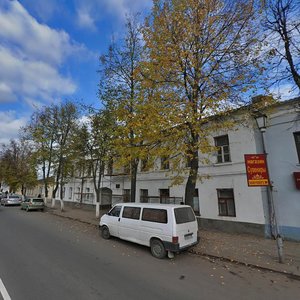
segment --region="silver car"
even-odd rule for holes
[[[27,211],[28,212],[30,210],[39,210],[44,211],[45,206],[43,198],[28,198],[26,199],[21,204],[21,210],[23,209]]]
[[[4,196],[1,200],[1,205],[5,205],[3,206],[10,205],[21,205],[22,200],[21,196],[12,194]]]

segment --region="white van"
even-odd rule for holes
[[[101,217],[100,222],[100,228],[102,237],[107,239],[113,236],[126,240],[150,247],[152,255],[157,258],[165,258],[167,250],[170,258],[173,252],[179,252],[197,244],[198,240],[197,236],[198,226],[195,215],[191,207],[187,205],[157,204],[138,203],[124,203],[117,204],[106,214]]]

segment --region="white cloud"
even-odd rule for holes
[[[73,83],[71,79],[61,76],[55,68],[45,62],[32,60],[24,60],[17,55],[13,54],[10,50],[0,46],[0,66],[1,64],[0,73],[0,103],[8,100],[6,99],[13,99],[20,95],[24,98],[27,97],[38,97],[46,100],[50,97],[62,94],[71,94],[75,92],[76,88],[75,84]],[[6,91],[6,96],[1,94],[1,90]]]
[[[24,117],[18,118],[17,115],[16,111],[7,111],[5,112],[0,112],[0,144],[4,143],[8,143],[10,139],[18,138],[18,134],[20,127],[25,126],[28,118]]]
[[[0,0],[0,89],[0,103],[6,103],[18,100],[28,103],[27,99],[32,99],[31,102],[47,102],[59,96],[73,94],[76,90],[76,85],[71,78],[61,74],[60,68],[69,56],[76,54],[80,54],[85,53],[84,58],[89,55],[85,47],[76,43],[70,38],[69,34],[62,30],[57,30],[39,22],[31,16],[21,4],[17,1],[8,1]]]
[[[42,60],[52,64],[60,64],[66,56],[70,54],[76,47],[76,45],[72,45],[69,35],[63,30],[55,30],[46,25],[38,23],[24,8],[18,1],[12,1],[7,11],[0,10],[0,36],[2,41],[6,41],[7,44],[14,44],[14,46],[21,49],[24,53],[25,58]]]
[[[98,2],[103,2],[107,9],[109,11],[124,18],[125,15],[129,13],[140,12],[146,8],[150,8],[152,4],[152,0],[142,0],[144,1],[136,0],[106,0],[104,1],[98,0]]]
[[[0,103],[3,102],[14,102],[16,100],[16,96],[14,95],[12,89],[11,91],[11,87],[8,84],[4,82],[0,82]]]
[[[37,99],[27,98],[27,96],[24,100],[26,104],[28,104],[31,109],[35,110],[41,108],[43,105],[43,103],[39,101],[35,100]]]
[[[56,14],[60,14],[62,13],[61,8],[60,10],[62,1],[60,0],[56,0],[38,1],[26,0],[22,0],[23,7],[24,6],[30,8],[30,11],[33,11],[40,19],[44,21],[48,21]]]
[[[85,8],[80,8],[82,9],[78,9],[77,12],[78,23],[80,27],[87,28],[93,30],[93,31],[96,30],[95,21],[91,15],[91,13]]]
[[[286,100],[294,98],[299,96],[299,92],[298,91],[295,87],[295,84],[287,83],[282,83],[279,85],[273,85],[270,91],[275,97],[280,99],[281,100]]]
[[[107,15],[114,16],[114,22],[117,23],[124,20],[125,16],[131,14],[144,11],[146,9],[150,9],[152,4],[152,0],[77,0],[77,21],[80,26],[90,29],[95,29],[95,23],[102,18]]]

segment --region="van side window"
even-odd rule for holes
[[[174,210],[176,222],[177,224],[181,224],[195,221],[195,216],[191,208],[189,207],[184,207],[180,208],[175,208]]]
[[[119,217],[121,209],[121,206],[116,206],[107,214],[111,216]]]
[[[142,216],[142,220],[147,221],[161,223],[168,223],[167,214],[167,210],[163,209],[156,209],[148,208],[144,208],[143,211]]]
[[[123,212],[123,213],[122,217],[125,218],[134,219],[138,220],[140,216],[140,214],[141,208],[137,207],[124,207]]]

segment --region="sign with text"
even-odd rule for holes
[[[270,182],[269,181],[268,171],[267,167],[266,156],[265,154],[245,154],[244,157],[245,157],[245,161],[247,177],[248,186],[251,187],[265,186],[269,186]]]

